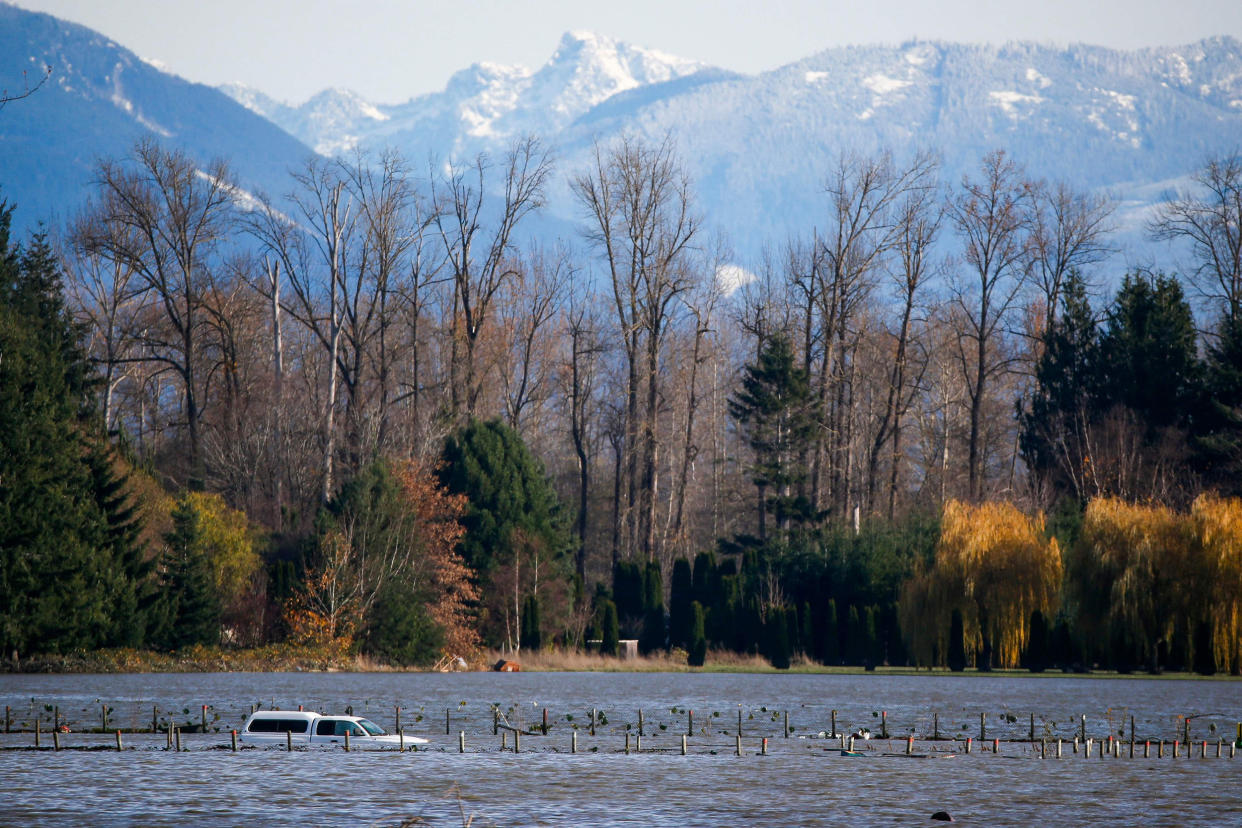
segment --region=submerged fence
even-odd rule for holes
[[[431,710],[424,706],[389,705],[367,700],[323,713],[360,715],[396,732],[432,739],[430,745],[409,745],[410,750],[535,752],[720,753],[767,755],[772,747],[794,739],[811,749],[849,756],[902,756],[928,758],[977,753],[1048,758],[1140,758],[1233,757],[1242,744],[1242,724],[1223,712],[1142,718],[1121,710],[1060,715],[925,710],[897,717],[880,708],[861,718],[855,710],[848,721],[835,710],[733,705],[713,710],[676,706],[653,709],[588,708],[561,711],[520,703],[460,702],[457,706]],[[246,704],[185,703],[180,706],[139,701],[63,705],[34,699],[4,705],[3,749],[205,749],[239,750],[236,733],[257,709],[314,709],[304,704],[274,699]],[[122,734],[156,736],[125,740]]]

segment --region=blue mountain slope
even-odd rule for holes
[[[0,3],[0,86],[13,92],[23,88],[22,69],[34,80],[44,64],[53,67],[49,81],[32,95],[0,108],[0,196],[19,207],[13,219],[20,230],[44,222],[53,225],[72,217],[90,191],[97,158],[125,156],[141,136],[153,136],[183,150],[204,164],[218,157],[229,160],[243,188],[281,193],[288,189],[288,170],[309,155],[311,150],[268,121],[252,113],[216,89],[168,75],[90,29]]]

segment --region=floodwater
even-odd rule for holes
[[[925,825],[941,809],[966,825],[1131,824],[1180,826],[1242,824],[1242,751],[1231,761],[1228,750],[1242,716],[1240,682],[1076,677],[536,673],[496,674],[231,673],[158,675],[0,675],[0,704],[10,707],[13,733],[0,736],[0,825],[473,825],[582,826]],[[399,706],[404,732],[432,740],[416,752],[265,748],[230,751],[230,730],[240,727],[253,705],[291,709],[299,705],[327,712],[355,711],[392,730]],[[152,725],[199,725],[207,704],[207,733],[184,733],[181,753],[168,750],[165,733],[129,733]],[[870,729],[874,738],[855,742],[859,757],[842,756],[839,740],[829,737],[834,709],[839,733]],[[512,731],[493,736],[493,707],[505,725],[535,731],[548,709],[549,735],[525,734],[515,754]],[[1098,739],[1121,738],[1120,757],[1099,756]],[[1171,758],[1173,740],[1184,738],[1187,716],[1193,751]],[[1084,717],[1094,752],[1072,751]],[[68,728],[56,753],[49,733],[57,716]],[[692,710],[695,721],[685,757],[680,752]],[[42,750],[33,750],[35,717],[40,720]],[[1129,759],[1131,716],[1137,741],[1136,758]],[[114,729],[123,728],[123,751],[116,752]],[[742,711],[741,756],[737,756],[738,710]],[[914,735],[913,758],[904,757],[907,735]],[[595,735],[590,734],[591,709],[599,711]],[[101,732],[104,705],[109,709],[108,733]],[[465,731],[466,751],[459,754],[459,733]]]

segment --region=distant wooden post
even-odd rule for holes
[[[1175,759],[1179,758],[1180,748],[1180,740],[1174,740],[1172,751],[1172,758]]]
[[[571,753],[576,755],[578,744],[578,737],[577,730],[573,730],[571,734]]]
[[[292,744],[291,731],[286,730],[286,740],[287,752],[292,752]]]
[[[507,749],[507,731],[501,733],[501,750],[502,752]]]
[[[396,705],[395,710],[395,725],[394,729],[398,732],[402,731],[401,730],[401,707]]]
[[[999,755],[999,739],[995,738],[993,740],[993,751],[994,755]]]
[[[933,739],[939,741],[940,737],[938,725],[938,711],[934,715],[934,732]]]
[[[53,735],[54,751],[60,751],[60,734],[59,730],[54,730]]]
[[[682,734],[681,739],[681,755],[687,755],[687,746],[688,737],[684,734]]]
[[[459,753],[465,754],[466,742],[466,735],[464,730],[459,732]]]
[[[8,734],[11,732],[11,709],[9,705],[6,705],[5,710],[5,733]]]
[[[886,711],[881,711],[881,738],[886,739],[888,738],[887,721],[887,715]]]
[[[152,712],[152,722],[151,731],[153,734],[158,732],[158,709],[156,705],[153,705]]]
[[[446,730],[445,731],[446,735],[449,735],[451,731],[451,723],[450,719],[451,709],[446,707],[445,726]]]
[[[41,747],[41,723],[36,714],[35,731],[35,748],[37,749]]]
[[[115,738],[117,751],[122,751],[123,747],[122,742],[122,737],[121,730],[117,729],[115,732]]]
[[[742,711],[739,707],[737,719],[737,727],[736,734],[739,738],[742,734]]]
[[[232,752],[237,752],[238,749],[237,744],[237,732],[235,728],[231,732],[231,742]]]
[[[1034,720],[1033,713],[1030,714],[1029,736],[1029,740],[1033,742],[1034,740]]]
[[[906,748],[906,755],[912,755],[913,745],[913,736],[911,735],[907,737]]]
[[[592,708],[590,718],[590,732],[592,736],[596,736],[596,726],[597,712],[596,708]]]
[[[768,740],[765,736],[762,740],[761,755],[766,756],[768,755]]]
[[[784,738],[789,738],[790,733],[789,722],[789,718],[788,711],[785,709],[783,719],[784,717]]]
[[[546,706],[542,711],[542,731],[545,736],[548,734],[549,725],[548,722],[548,712]]]
[[[498,734],[499,712],[498,708],[493,708],[493,734],[494,736]]]
[[[520,740],[521,730],[514,730],[514,750],[515,754],[520,752]]]
[[[643,737],[641,733],[636,737],[636,752],[641,754],[642,750],[642,741]]]
[[[694,714],[693,710],[688,710],[688,718],[687,735],[693,735],[693,718]]]
[[[836,720],[837,715],[837,711],[835,709],[831,711],[831,725],[832,735],[837,735]]]
[[[626,755],[629,755],[631,751],[631,742],[629,730],[625,732],[625,747],[624,751]]]
[[[201,732],[206,733],[207,731],[207,713],[208,705],[204,704],[201,707]]]
[[[1130,737],[1132,744],[1135,740],[1135,718],[1132,714],[1130,717]]]
[[[981,742],[985,741],[986,736],[985,723],[985,713],[980,711],[979,718],[979,738]]]
[[[399,740],[399,752],[405,752],[404,739],[404,730],[398,730]]]
[[[1080,717],[1080,732],[1081,738],[1085,743],[1086,739],[1086,718],[1084,713]]]
[[[54,708],[54,730],[59,730],[60,726],[59,710],[59,706],[57,704]]]
[[[1062,758],[1062,739],[1058,737],[1057,744],[1057,757],[1058,759]]]
[[[344,748],[345,752],[349,752],[351,744],[350,730],[346,728],[344,735]]]
[[[1041,747],[1040,756],[1041,760],[1046,758],[1047,739],[1041,739]]]
[[[101,730],[105,732],[108,730],[108,711],[107,704],[105,703],[101,705]]]
[[[741,735],[736,736],[735,751],[735,755],[740,757],[742,754],[742,744]]]
[[[644,735],[644,716],[643,711],[639,708],[638,715],[638,730],[639,736]]]
[[[966,742],[966,754],[970,754],[972,750],[972,739],[969,737],[967,737]]]

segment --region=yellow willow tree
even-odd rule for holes
[[[1209,588],[1200,596],[1210,604],[1203,608],[1205,618],[1211,625],[1214,657],[1217,668],[1235,674],[1242,670],[1242,499],[1218,497],[1206,493],[1195,500],[1191,510],[1190,521],[1200,552]]]
[[[1159,651],[1171,643],[1177,630],[1188,630],[1188,611],[1203,583],[1202,561],[1189,521],[1166,507],[1132,504],[1116,498],[1098,498],[1088,503],[1080,536],[1067,558],[1068,581],[1079,628],[1085,642],[1093,642],[1097,655],[1106,649],[1120,670],[1144,663],[1152,670],[1159,668]]]
[[[908,631],[910,648],[919,663],[943,663],[948,650],[950,620],[955,609],[961,613],[967,658],[974,656],[978,668],[1017,667],[1027,642],[1029,619],[1037,609],[1047,617],[1056,612],[1063,571],[1056,539],[1046,539],[1042,515],[1032,519],[1008,503],[968,504],[951,500],[946,504],[932,569],[910,580],[901,596],[902,628]]]

